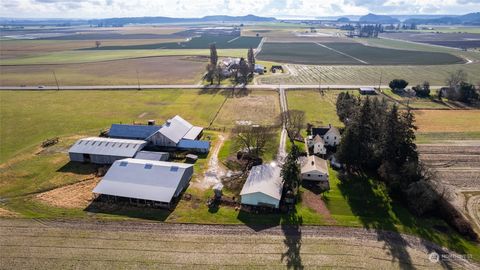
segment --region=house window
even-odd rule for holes
[[[328,141],[329,137],[329,136],[326,137]]]
[[[151,164],[145,164],[144,168],[146,169],[150,169],[154,166]]]
[[[312,175],[308,174],[306,175],[309,177]]]
[[[129,162],[123,161],[119,163],[121,164],[118,166],[125,167],[126,167],[128,163]]]

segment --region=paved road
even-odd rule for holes
[[[434,269],[449,268],[478,269],[478,265],[472,263],[449,251],[415,237],[396,233],[355,228],[328,226],[291,226],[255,227],[243,225],[216,225],[170,224],[153,222],[119,221],[114,222],[78,220],[62,221],[7,219],[0,219],[0,269],[115,269],[136,268],[147,269],[223,269],[227,268],[244,269],[280,269],[284,268],[301,269],[335,268],[362,269]],[[435,263],[429,260],[429,255],[434,251],[452,259]]]
[[[140,85],[140,89],[196,89],[221,89],[242,88],[241,86],[225,85],[216,86],[188,85]],[[60,90],[138,90],[138,85],[93,85],[87,86],[60,86]],[[262,84],[260,85],[248,85],[245,87],[249,89],[270,90],[275,90],[280,87],[287,90],[290,89],[317,89],[319,84],[307,85]],[[57,90],[56,86],[49,85],[42,88],[38,86],[0,86],[0,90]],[[326,90],[329,89],[356,89],[360,87],[378,87],[378,85],[322,85],[322,89]],[[431,86],[431,88],[440,88],[444,86]],[[382,85],[381,88],[389,88],[388,85]]]

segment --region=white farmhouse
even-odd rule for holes
[[[341,140],[341,135],[338,129],[329,124],[329,126],[327,127],[313,128],[311,130],[311,134],[314,138],[318,135],[322,138],[326,145],[333,147],[339,145]]]
[[[315,154],[320,155],[325,155],[327,152],[324,140],[318,135],[314,136],[316,137],[310,136],[307,142],[309,150],[312,149],[311,151]]]
[[[312,155],[308,157],[308,158],[306,163],[302,166],[301,171],[301,176],[302,180],[313,181],[317,182],[322,188],[327,190],[330,188],[329,181],[329,175],[327,161],[316,156]]]

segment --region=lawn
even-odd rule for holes
[[[309,43],[265,43],[258,57],[259,59],[273,61],[291,63],[325,65],[422,65],[439,65],[463,63],[463,59],[448,53],[420,51],[405,50],[384,48],[367,46],[360,43],[331,42],[323,44]]]
[[[178,114],[195,125],[206,126],[210,123],[225,99],[221,94],[209,94],[194,90],[153,90],[151,91],[22,91],[0,91],[1,128],[0,133],[1,140],[0,145],[1,151],[0,162],[4,162],[16,155],[39,144],[45,139],[57,136],[61,137],[87,133],[95,136],[102,129],[108,128],[112,123],[120,123],[145,122],[149,119],[156,119],[159,124],[168,118]]]
[[[323,95],[317,90],[290,90],[286,92],[288,105],[289,110],[300,110],[306,112],[306,122],[311,123],[317,126],[326,126],[329,124],[340,127],[344,125],[338,118],[336,111],[336,99],[338,94],[342,92],[342,91],[329,90],[323,91]],[[357,94],[359,91],[349,91],[353,94]]]

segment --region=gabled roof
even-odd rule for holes
[[[326,127],[312,128],[312,130],[311,134],[315,137],[317,135],[323,136],[330,131],[336,134],[340,135],[340,133],[338,129],[336,127],[332,126],[330,126]]]
[[[194,126],[183,136],[183,139],[194,140],[200,135],[203,130],[203,128],[202,127]]]
[[[252,194],[255,193],[263,193],[271,197],[279,200],[281,199],[283,184],[280,174],[281,168],[275,165],[268,164],[266,165],[260,165],[252,167],[248,177],[241,191],[240,195]]]
[[[181,139],[177,145],[178,148],[191,149],[210,149],[210,143],[209,141],[197,140],[191,140]]]
[[[327,161],[316,156],[312,155],[307,158],[307,159],[306,163],[302,166],[301,171],[301,173],[307,173],[316,171],[328,175],[328,168]]]
[[[146,139],[158,131],[162,126],[150,125],[134,125],[116,124],[112,124],[112,125],[109,131],[109,137],[117,138],[140,139]]]
[[[324,140],[319,136],[321,135],[317,135],[313,138],[313,142],[315,143],[319,143],[323,145],[325,144]]]
[[[115,161],[104,177],[94,189],[93,193],[149,200],[169,203],[173,197],[184,175],[190,178],[193,172],[189,168],[194,166],[190,164],[136,159],[125,159]]]
[[[69,153],[77,153],[95,155],[117,156],[120,157],[132,157],[140,150],[144,147],[147,142],[142,140],[136,140],[118,139],[110,138],[92,137],[80,139],[69,149]]]
[[[160,133],[175,143],[177,143],[194,127],[191,124],[179,116],[178,115],[166,121],[166,122],[161,128],[158,132]]]

